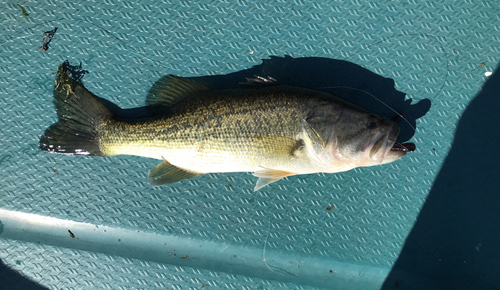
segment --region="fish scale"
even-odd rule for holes
[[[283,152],[280,160],[268,161],[274,157],[273,152],[283,151],[283,140],[290,139],[290,148],[294,145],[301,130],[301,120],[305,119],[311,109],[311,100],[308,94],[288,96],[289,91],[273,92],[263,88],[262,92],[248,89],[247,95],[210,94],[201,100],[194,101],[177,108],[172,116],[141,122],[132,123],[110,120],[101,128],[102,136],[99,141],[106,155],[128,154],[167,160],[172,164],[190,170],[202,172],[220,172],[255,171],[262,168],[276,168],[276,162],[287,163],[294,156],[291,151]],[[261,136],[273,136],[267,138]]]

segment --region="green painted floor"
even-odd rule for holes
[[[500,7],[496,0],[446,1],[439,3],[419,0],[397,1],[126,1],[16,1],[0,4],[0,207],[0,289],[463,289],[491,289],[500,288],[500,180],[500,154],[497,149],[500,142],[500,77],[497,71],[500,52]],[[392,118],[396,114],[371,95],[403,115],[401,139],[415,142],[417,150],[395,163],[336,174],[319,174],[291,177],[254,192],[255,178],[249,173],[209,174],[169,186],[153,187],[147,182],[147,171],[156,165],[157,160],[125,156],[99,158],[48,154],[38,149],[40,134],[57,119],[52,100],[56,67],[66,61],[80,74],[81,81],[91,92],[126,109],[142,106],[151,84],[166,74],[184,76],[215,89],[231,88],[253,75],[273,76],[285,84],[314,88],[335,94]],[[48,46],[43,47],[44,33],[58,28]],[[28,15],[24,19],[20,4]]]

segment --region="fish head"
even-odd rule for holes
[[[308,154],[315,163],[323,168],[324,172],[338,172],[347,170],[357,167],[363,167],[390,163],[403,157],[409,152],[415,150],[415,145],[411,143],[401,144],[396,142],[400,129],[399,124],[381,115],[367,111],[354,105],[340,102],[316,107],[313,113],[304,122],[303,127],[308,137],[304,139],[311,149]]]
[[[334,129],[335,133],[327,146],[334,158],[340,160],[355,167],[370,166],[390,163],[403,157],[409,152],[414,150],[414,146],[412,143],[402,144],[395,142],[400,131],[399,124],[381,115],[369,112],[356,110],[345,110],[342,117],[336,123]]]

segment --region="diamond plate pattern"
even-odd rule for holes
[[[289,283],[248,277],[221,272],[199,269],[183,266],[176,266],[103,254],[35,244],[5,239],[0,239],[0,257],[8,267],[26,274],[39,283],[44,285],[50,289],[59,289],[63,287],[67,289],[162,289],[166,288],[177,289],[303,289],[319,289],[319,288],[299,286]]]
[[[442,3],[416,0],[387,4],[371,1],[300,1],[285,2],[253,1],[168,1],[164,2],[107,0],[90,4],[86,1],[67,2],[52,0],[42,3],[24,3],[29,16],[23,19],[16,1],[7,1],[0,13],[3,37],[0,41],[0,209],[41,215],[82,223],[199,239],[221,244],[229,243],[261,250],[267,237],[266,249],[389,270],[397,258],[450,147],[458,119],[485,79],[484,72],[494,68],[500,53],[500,8],[491,1],[446,2]],[[51,100],[54,72],[64,59],[89,71],[82,80],[92,92],[125,108],[142,106],[146,92],[156,79],[168,73],[186,76],[219,75],[240,71],[261,63],[261,59],[284,55],[295,57],[321,57],[351,61],[395,82],[395,87],[415,100],[430,99],[433,107],[418,123],[418,130],[413,138],[419,149],[403,160],[376,168],[365,168],[339,174],[299,176],[254,193],[255,178],[249,174],[211,174],[168,187],[152,188],[146,181],[147,170],[157,161],[134,157],[90,158],[49,155],[39,151],[37,145],[39,136],[56,118]],[[29,232],[15,240],[0,235],[0,252],[6,264],[51,288],[98,288],[115,287],[150,288],[157,287],[198,288],[205,283],[213,287],[261,289],[303,287],[270,280],[287,280],[279,272],[251,278],[192,268],[188,268],[136,259],[122,258],[99,252],[99,245],[84,251],[27,243]],[[42,43],[42,32],[60,27],[47,52],[36,51]],[[353,284],[340,284],[338,289],[351,289]],[[372,286],[381,285],[382,281],[374,280]],[[325,282],[333,274],[325,273]]]

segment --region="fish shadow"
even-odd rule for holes
[[[244,70],[223,75],[192,77],[185,78],[205,86],[212,90],[222,90],[240,87],[247,79],[255,76],[274,77],[280,84],[315,89],[335,95],[370,111],[378,113],[394,120],[400,113],[407,121],[400,122],[401,131],[398,137],[398,142],[404,142],[408,140],[415,134],[416,120],[426,114],[432,105],[430,100],[424,99],[415,104],[411,104],[412,100],[405,100],[405,94],[396,90],[394,80],[383,77],[349,61],[317,57],[294,58],[289,56],[281,57],[273,56],[268,59],[263,59],[263,63]],[[110,102],[96,96],[108,107],[118,119],[142,119],[151,117],[155,112],[154,108],[143,107],[130,109],[122,109]],[[64,64],[68,72],[79,77],[77,81],[81,83],[82,68],[77,66],[70,66],[66,61]]]
[[[500,101],[498,97],[500,92],[500,73],[498,67],[465,110],[459,121],[451,148],[432,186],[428,196],[394,266],[382,287],[383,290],[396,289],[500,289],[500,152],[494,144],[500,144]]]
[[[280,84],[315,89],[332,94],[368,110],[385,116],[394,120],[399,112],[408,122],[400,122],[401,131],[398,137],[398,142],[404,142],[408,140],[415,134],[416,120],[426,114],[431,106],[431,100],[424,99],[415,104],[411,104],[412,100],[405,100],[406,94],[395,89],[395,83],[393,79],[383,77],[349,61],[318,57],[306,57],[300,58],[271,56],[269,60],[264,58],[262,64],[240,71],[224,75],[194,77],[186,78],[214,90],[228,89],[237,87],[239,83],[245,82],[247,78],[258,76],[275,78]]]

